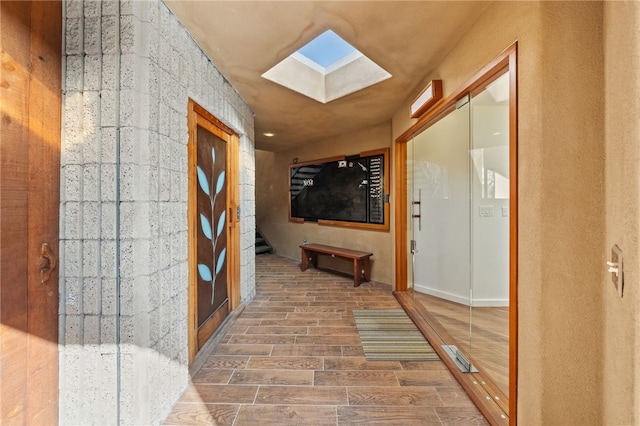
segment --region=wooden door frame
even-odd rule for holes
[[[408,290],[407,217],[407,184],[406,180],[407,142],[454,110],[456,101],[468,94],[472,95],[484,89],[487,84],[506,71],[510,71],[509,129],[510,191],[509,209],[510,213],[509,234],[510,247],[509,254],[509,380],[509,393],[508,398],[509,424],[517,424],[517,389],[518,305],[517,290],[518,268],[518,214],[517,123],[517,41],[499,55],[451,95],[444,99],[395,140],[394,163],[396,176],[394,189],[397,196],[395,204],[395,293],[406,310],[409,299],[405,296]],[[498,423],[502,421],[494,407],[482,407],[487,403],[486,399],[473,391],[473,383],[465,383],[470,380],[470,376],[462,374],[456,368],[453,373],[467,391],[486,417]],[[424,329],[431,330],[435,327],[425,322]],[[419,320],[420,316],[411,315],[414,320]]]
[[[197,291],[197,268],[195,259],[197,259],[197,179],[196,175],[197,155],[197,127],[201,126],[227,143],[226,171],[227,185],[227,201],[229,233],[227,244],[227,288],[229,300],[229,311],[231,312],[238,307],[240,300],[240,264],[239,260],[240,250],[239,215],[239,137],[237,133],[216,118],[193,100],[189,98],[187,116],[189,136],[188,147],[188,255],[189,269],[188,292],[188,333],[189,365],[193,364],[198,348]]]

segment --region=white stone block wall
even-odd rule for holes
[[[61,159],[60,367],[60,424],[160,424],[188,383],[187,311],[188,253],[187,228],[187,104],[190,97],[240,135],[241,269],[241,301],[247,302],[255,295],[255,162],[252,112],[161,1],[69,0],[65,2],[65,25],[63,101],[63,136]]]

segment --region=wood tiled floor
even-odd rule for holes
[[[312,269],[301,273],[297,262],[272,255],[259,255],[256,260],[257,295],[245,309],[197,374],[166,420],[167,425],[323,425],[379,424],[390,425],[471,425],[486,424],[485,420],[444,365],[440,361],[420,362],[367,361],[364,357],[352,313],[352,309],[400,309],[388,286],[376,283],[365,283],[354,289],[352,279]]]

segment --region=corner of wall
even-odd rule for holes
[[[187,261],[187,101],[190,96],[240,134],[241,269],[243,302],[255,295],[255,273],[253,249],[255,166],[252,113],[161,0],[129,2],[87,1],[65,2],[65,27],[63,101],[63,131],[61,161],[60,383],[60,423],[161,423],[188,384],[187,299],[188,266]]]

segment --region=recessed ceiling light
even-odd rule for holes
[[[262,134],[266,137],[271,137],[275,136],[275,133],[269,132],[265,132]]]

